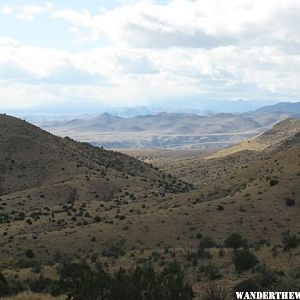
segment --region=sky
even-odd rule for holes
[[[162,103],[188,99],[198,102],[220,100],[299,101],[300,89],[300,0],[158,0],[97,0],[60,0],[54,1],[0,0],[0,107],[5,108],[20,108],[48,104],[57,105],[77,103],[98,103],[107,106],[136,106]]]

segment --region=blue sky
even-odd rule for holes
[[[247,100],[292,101],[299,101],[300,83],[300,3],[296,0],[222,0],[179,0],[165,1],[145,0],[139,1],[113,0],[107,1],[77,0],[43,1],[0,1],[0,105],[4,108],[19,108],[51,103],[55,105],[74,102],[99,103],[105,106],[128,106],[154,104],[160,105],[162,100],[172,104],[172,99],[196,99],[193,101],[233,100],[243,99]]]

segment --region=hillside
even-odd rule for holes
[[[170,171],[177,176],[184,178],[191,182],[204,185],[213,180],[224,175],[225,174],[229,176],[237,170],[248,165],[249,161],[261,160],[261,157],[263,157],[269,153],[278,151],[292,140],[297,139],[297,135],[300,131],[300,121],[295,119],[287,119],[276,124],[270,129],[263,133],[241,143],[215,152],[213,153],[187,159],[179,159],[175,161],[170,165],[167,161],[159,160],[146,160],[152,162],[160,168],[166,171]]]
[[[144,163],[126,155],[94,147],[88,144],[79,143],[67,138],[63,139],[52,135],[24,121],[5,115],[0,115],[0,136],[1,194],[2,211],[0,217],[1,223],[6,224],[1,229],[2,233],[8,229],[12,221],[18,221],[21,231],[31,231],[33,226],[25,226],[30,218],[37,220],[43,217],[47,221],[50,214],[56,211],[60,213],[64,211],[66,206],[81,205],[86,201],[108,201],[117,197],[125,201],[147,193],[159,196],[167,193],[188,191],[189,186],[159,171]],[[46,225],[51,228],[57,228],[61,227],[59,223],[55,223]],[[90,223],[95,215],[88,218]]]
[[[189,194],[191,209],[187,209],[190,223],[197,222],[197,215],[201,217],[200,225],[194,227],[201,228],[203,232],[207,232],[220,239],[231,231],[238,231],[249,237],[266,236],[272,240],[277,240],[286,228],[298,232],[300,228],[296,215],[300,213],[300,207],[298,201],[300,193],[300,121],[290,119],[276,124],[271,130],[244,144],[252,146],[246,149],[243,143],[235,147],[233,152],[231,148],[217,152],[214,156],[178,160],[171,163],[158,161],[157,166],[195,185],[196,191]],[[291,209],[286,206],[286,199],[296,199],[296,205]],[[220,204],[222,208],[221,213],[218,209]],[[279,227],[274,226],[275,222]],[[257,143],[260,147],[256,147]]]
[[[224,241],[232,232],[237,232],[247,239],[251,249],[263,263],[280,268],[289,266],[285,261],[292,254],[295,264],[300,262],[297,250],[288,254],[279,247],[277,257],[273,256],[272,249],[282,241],[282,234],[289,230],[296,235],[300,230],[298,219],[300,211],[300,134],[298,121],[288,120],[278,124],[266,133],[268,145],[258,151],[244,150],[215,158],[206,158],[166,161],[164,165],[160,164],[164,171],[160,171],[129,156],[54,136],[18,119],[1,115],[1,134],[2,194],[0,201],[1,266],[7,278],[35,278],[35,266],[42,264],[41,274],[55,278],[57,271],[56,264],[85,258],[93,267],[101,263],[108,272],[115,272],[120,266],[129,269],[136,265],[151,263],[158,269],[174,259],[180,262],[196,292],[201,295],[209,277],[203,273],[203,266],[213,263],[220,273],[219,281],[229,287],[252,276],[252,271],[244,273],[242,277],[234,269],[232,262],[233,250],[225,248],[225,255],[219,255],[220,249],[224,247]],[[197,250],[201,241],[205,241],[204,236],[214,240],[207,257]],[[177,179],[190,182],[190,186]]]
[[[269,113],[282,112],[293,113],[294,115],[299,117],[300,115],[300,102],[294,102],[296,103],[288,102],[281,102],[273,105],[267,106],[265,106],[260,108],[255,111],[258,113]]]
[[[280,122],[275,125],[269,130],[253,138],[234,146],[218,151],[207,158],[213,158],[225,156],[238,152],[243,151],[261,151],[270,147],[275,146],[283,142],[289,138],[293,136],[300,131],[300,120],[294,119],[287,119]]]

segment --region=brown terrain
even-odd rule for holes
[[[174,149],[185,150],[200,150],[204,151],[220,149],[239,143],[252,137],[269,129],[278,122],[294,115],[292,112],[275,112],[265,113],[248,112],[239,114],[225,113],[221,113],[204,116],[188,113],[162,113],[124,118],[106,113],[91,118],[87,117],[67,121],[37,122],[38,125],[58,136],[69,136],[79,141],[89,142],[94,145],[112,149],[142,149],[146,151],[149,149],[157,150],[162,149],[170,150]]]
[[[42,271],[45,276],[55,277],[55,264],[65,259],[85,258],[92,262],[98,261],[105,265],[107,270],[112,271],[122,266],[126,268],[150,260],[159,268],[166,262],[175,258],[180,261],[197,295],[201,295],[204,287],[209,280],[199,266],[213,262],[220,272],[219,283],[229,288],[244,279],[251,277],[251,270],[241,274],[236,273],[232,261],[232,249],[224,248],[224,255],[219,255],[225,240],[231,233],[237,232],[247,239],[260,262],[276,268],[291,268],[291,256],[294,266],[300,265],[299,247],[288,252],[280,250],[275,256],[273,249],[282,242],[282,233],[289,231],[294,234],[300,234],[300,121],[289,119],[282,121],[266,132],[245,142],[206,156],[195,157],[195,152],[191,158],[182,159],[180,155],[173,160],[163,158],[151,160],[148,152],[143,156],[147,162],[152,162],[154,166],[127,155],[99,148],[67,138],[59,138],[17,118],[0,115],[0,166],[1,170],[0,185],[0,227],[1,265],[7,277],[24,279],[36,276],[29,261],[42,262]],[[210,237],[217,243],[209,250],[213,258],[202,258],[195,264],[191,258],[202,237]],[[27,258],[26,251],[32,250],[34,257]],[[120,255],[110,255],[114,251],[118,251]]]

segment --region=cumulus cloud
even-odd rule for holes
[[[273,1],[269,0],[262,1],[254,0],[225,0],[221,1],[215,0],[208,1],[202,0],[174,0],[166,5],[160,5],[150,1],[140,1],[136,3],[124,5],[98,14],[93,14],[88,11],[75,11],[71,9],[66,9],[54,12],[52,17],[64,19],[80,32],[92,40],[107,38],[112,43],[134,47],[155,48],[180,47],[212,48],[249,42],[263,44],[288,39],[292,42],[299,43],[300,37],[296,24],[299,24],[300,2],[295,0],[286,1],[282,0]]]
[[[0,12],[27,20],[33,20],[35,15],[47,12],[53,22],[63,19],[70,28],[74,39],[86,46],[81,49],[61,50],[57,44],[51,48],[35,47],[27,45],[9,37],[0,37],[0,82],[3,94],[6,86],[10,95],[19,91],[21,99],[27,90],[43,98],[66,99],[91,99],[108,103],[123,104],[143,104],[166,98],[192,96],[207,99],[258,99],[267,98],[295,100],[300,92],[300,2],[296,0],[222,0],[174,0],[162,5],[155,1],[122,1],[123,4],[110,9],[99,8],[95,14],[88,10],[76,10],[71,8],[59,9],[49,2],[35,7],[26,6],[18,7],[0,5]],[[14,92],[12,86],[17,86]]]
[[[27,21],[31,21],[38,15],[50,12],[54,9],[54,4],[51,2],[46,2],[41,5],[32,5],[30,4],[21,6],[1,5],[0,6],[0,13],[4,14],[5,15],[10,15],[14,16],[18,19]]]

